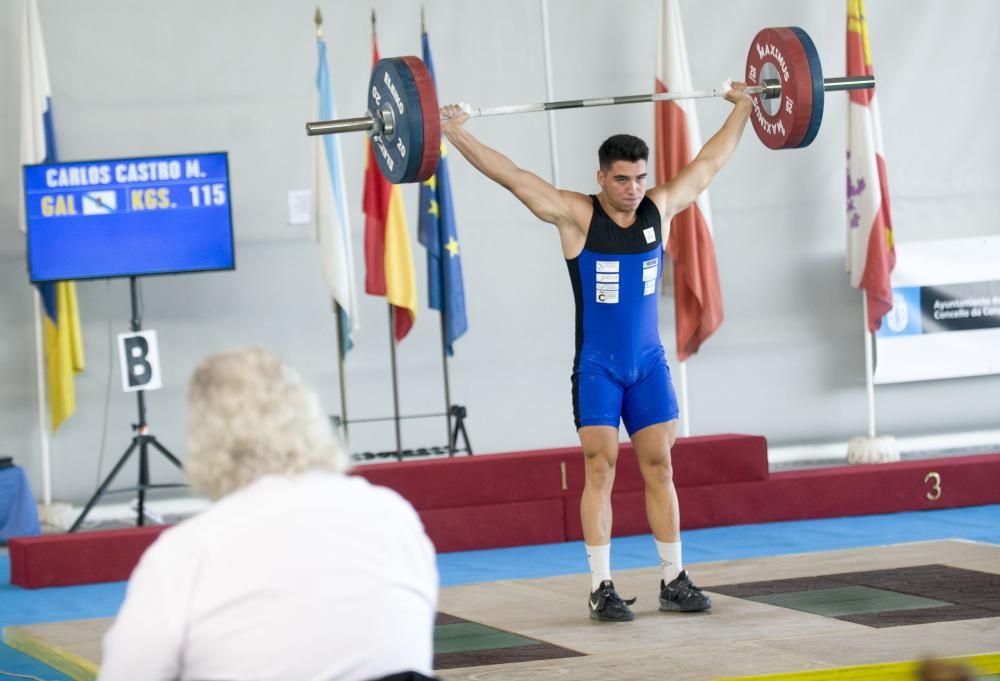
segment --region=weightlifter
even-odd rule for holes
[[[734,152],[753,107],[743,83],[734,83],[725,96],[735,107],[717,133],[704,145],[697,157],[668,182],[647,189],[648,146],[642,139],[626,134],[613,135],[599,147],[596,179],[601,190],[594,196],[558,189],[476,139],[462,126],[469,116],[455,104],[441,108],[443,134],[477,170],[507,189],[539,219],[556,226],[569,273],[576,304],[576,349],[571,380],[574,417],[585,458],[586,479],[581,505],[581,517],[593,588],[588,601],[591,619],[616,622],[634,620],[630,606],[636,599],[623,600],[616,592],[610,572],[611,494],[617,457],[619,424],[623,422],[632,442],[644,481],[647,518],[655,539],[662,570],[659,597],[660,611],[696,612],[711,608],[711,600],[691,580],[682,565],[677,494],[672,480],[671,449],[675,439],[678,406],[658,329],[657,291],[671,218],[692,204]]]

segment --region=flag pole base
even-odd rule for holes
[[[896,439],[890,435],[880,437],[856,437],[851,439],[848,444],[847,460],[849,464],[882,463],[896,462],[900,460],[900,451]]]
[[[38,515],[40,524],[43,525],[43,534],[47,528],[65,532],[71,526],[76,516],[76,512],[71,504],[67,502],[52,502],[50,503],[40,503],[36,505]]]

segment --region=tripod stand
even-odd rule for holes
[[[68,532],[74,532],[79,528],[92,508],[105,493],[136,491],[138,496],[136,526],[144,526],[146,491],[152,489],[185,487],[185,484],[151,484],[149,476],[149,449],[151,445],[179,469],[184,470],[181,462],[150,433],[146,419],[144,391],[140,389],[136,393],[138,408],[138,423],[131,424],[134,435],[130,444],[107,476],[87,503]],[[139,454],[138,486],[109,490],[108,488],[130,457],[137,450]],[[138,302],[136,276],[131,276],[130,281],[131,311],[131,331],[136,332],[141,331],[141,318]]]

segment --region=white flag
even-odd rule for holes
[[[339,319],[344,353],[353,345],[352,334],[360,328],[359,324],[352,241],[348,216],[342,157],[339,138],[333,134],[315,137],[314,146],[313,202],[316,225],[316,237],[320,246],[323,272],[333,298],[340,306]],[[317,40],[318,64],[316,80],[319,120],[329,120],[337,117],[334,95],[330,81],[325,42],[321,38]]]

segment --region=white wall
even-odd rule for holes
[[[217,0],[38,0],[51,73],[60,156],[64,160],[215,150],[230,151],[238,269],[234,272],[144,279],[145,326],[159,331],[165,388],[148,396],[149,422],[164,444],[183,457],[185,446],[185,382],[194,364],[206,354],[237,344],[260,344],[279,352],[317,387],[331,412],[339,412],[334,326],[309,228],[286,225],[286,192],[309,186],[309,143],[302,125],[313,117],[314,2]],[[727,321],[688,367],[694,432],[762,433],[774,444],[842,439],[865,432],[865,409],[860,294],[849,287],[843,270],[845,96],[832,94],[818,139],[806,150],[771,152],[749,134],[711,189]],[[906,240],[997,234],[1000,135],[993,120],[1000,98],[992,77],[1000,58],[1000,4],[989,0],[869,0],[868,9],[897,239]],[[479,452],[566,445],[575,442],[569,394],[573,341],[572,295],[554,232],[456,156],[452,166],[470,326],[451,365],[453,399],[470,408],[469,433]],[[0,243],[0,451],[17,456],[40,494],[31,296],[17,221],[19,1],[0,2],[0,134],[0,220],[8,230]],[[424,1],[442,100],[492,106],[545,99],[538,0],[492,2]],[[126,281],[79,283],[88,367],[77,380],[78,412],[52,440],[55,497],[76,502],[86,498],[130,441],[135,399],[122,393],[108,339],[129,327]],[[656,1],[549,0],[556,98],[649,92],[655,56]],[[694,83],[704,88],[741,75],[750,39],[764,25],[801,25],[814,38],[828,76],[844,72],[845,2],[686,0],[682,7]],[[419,54],[419,3],[382,0],[372,4],[322,1],[333,81],[342,117],[363,114],[370,59],[370,8],[378,10],[381,54]],[[990,428],[1000,426],[1000,378],[991,377],[878,388],[879,430],[899,435]],[[415,241],[417,188],[403,188],[413,235],[420,304],[417,326],[398,349],[402,409],[406,414],[438,410],[442,401],[438,317],[426,307],[424,251]],[[597,145],[615,131],[652,138],[651,109],[641,105],[558,113],[562,185],[592,191]],[[362,330],[347,362],[351,417],[388,415],[391,409],[385,301],[362,295]],[[472,121],[469,129],[531,170],[549,175],[546,117],[530,115]],[[343,137],[351,215],[361,277],[363,135]],[[408,421],[403,430],[406,447],[444,444],[444,423]],[[353,428],[354,451],[394,447],[391,424]],[[698,103],[703,134],[714,132],[729,110],[726,102]],[[672,305],[664,300],[661,326],[669,354],[673,354]],[[161,483],[178,477],[157,459],[152,474]]]

